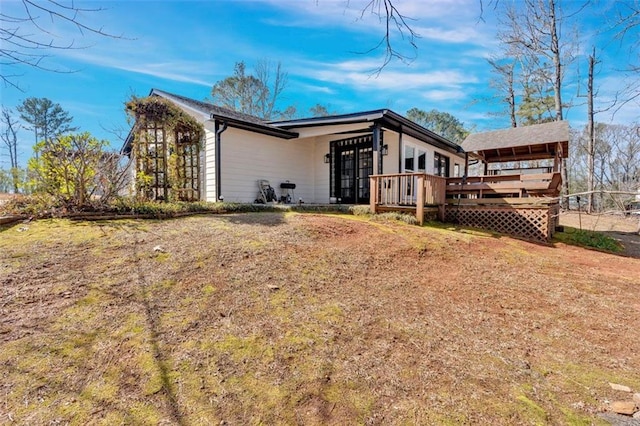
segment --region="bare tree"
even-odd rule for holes
[[[267,120],[291,118],[295,113],[295,109],[292,105],[282,110],[275,109],[287,84],[287,73],[282,70],[280,62],[274,67],[268,60],[260,60],[256,66],[254,74],[247,74],[245,62],[236,62],[233,75],[215,83],[212,89],[213,102],[217,105]]]
[[[493,71],[496,77],[490,81],[490,85],[497,91],[501,101],[507,105],[507,113],[510,119],[512,127],[517,127],[516,114],[516,94],[514,86],[516,63],[516,58],[506,58],[493,57],[487,60]]]
[[[628,103],[640,99],[640,77],[638,77],[640,70],[640,36],[637,30],[640,26],[640,0],[628,0],[617,3],[619,7],[616,19],[616,25],[619,30],[616,36],[623,42],[628,42],[630,54],[630,62],[626,70],[629,74],[629,79],[622,93],[619,94],[620,101],[618,105],[618,109]]]
[[[17,151],[18,140],[17,133],[21,126],[14,118],[10,110],[4,107],[3,106],[0,116],[0,123],[2,124],[3,128],[0,134],[0,138],[6,147],[9,153],[10,163],[10,172],[12,179],[12,183],[14,192],[17,193],[19,189],[19,170]]]
[[[103,28],[91,25],[83,18],[89,14],[100,12],[105,9],[99,7],[95,8],[80,7],[74,1],[42,0],[20,0],[21,7],[15,7],[16,12],[8,13],[4,7],[0,9],[0,74],[0,79],[6,86],[10,86],[20,89],[16,79],[20,76],[19,67],[24,65],[45,71],[54,72],[70,72],[46,64],[46,60],[56,51],[82,48],[87,47],[77,45],[75,39],[59,39],[53,32],[48,29],[50,22],[60,25],[71,27],[78,31],[78,35],[82,37],[89,33],[111,38],[122,38],[122,35],[116,35],[106,32]]]
[[[413,29],[409,23],[412,18],[402,14],[395,5],[393,0],[369,0],[362,10],[361,17],[368,13],[378,17],[379,21],[383,24],[385,30],[383,36],[378,44],[374,47],[363,53],[369,53],[380,49],[384,49],[384,57],[382,65],[375,71],[378,73],[393,60],[397,59],[403,62],[409,62],[416,58],[417,47],[416,41],[420,36]],[[397,48],[392,39],[394,33],[398,33],[402,40],[407,40],[413,51],[413,55],[408,55]]]
[[[261,83],[261,87],[267,90],[259,90],[258,105],[258,110],[262,112],[262,117],[269,117],[269,119],[273,116],[276,103],[280,97],[288,82],[288,73],[282,70],[280,61],[274,66],[270,61],[263,59],[257,62],[255,66],[255,73],[257,80]]]
[[[503,20],[506,30],[499,34],[500,39],[510,47],[510,53],[523,59],[523,66],[531,73],[535,73],[539,78],[546,79],[553,89],[555,120],[563,120],[563,111],[562,90],[564,74],[563,69],[573,60],[575,48],[572,38],[563,38],[562,27],[566,20],[566,16],[559,11],[555,0],[523,0],[521,8],[507,7]],[[562,191],[563,195],[568,195],[568,177],[566,167],[563,163],[562,171],[563,185]],[[568,200],[563,198],[563,207],[568,208]],[[585,7],[586,3],[578,11]]]
[[[594,107],[593,103],[595,95],[593,85],[594,80],[595,52],[595,46],[593,52],[589,57],[588,86],[588,91],[587,95],[588,99],[588,121],[587,128],[588,134],[587,157],[587,191],[589,192],[587,200],[587,212],[592,213],[594,206],[594,198],[593,193],[594,189],[595,157],[595,138]]]

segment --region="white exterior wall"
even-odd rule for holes
[[[324,162],[324,158],[326,154],[330,153],[330,141],[341,139],[338,135],[317,137],[313,138],[314,151],[313,156],[313,160],[315,164],[314,177],[315,182],[314,191],[314,198],[318,204],[319,203],[328,204],[330,201],[330,164]]]
[[[225,201],[238,202],[254,202],[258,195],[258,180],[265,179],[269,181],[279,197],[282,193],[279,184],[288,180],[296,185],[295,193],[296,203],[300,197],[306,202],[316,202],[314,195],[314,171],[316,165],[314,161],[314,140],[287,140],[229,127],[221,135],[221,191]],[[215,174],[214,169],[210,167],[207,174]]]
[[[411,146],[416,149],[415,154],[416,155],[415,160],[417,166],[417,150],[426,151],[426,173],[430,174],[434,174],[434,153],[439,153],[444,156],[449,158],[449,176],[454,176],[455,164],[460,166],[461,173],[463,173],[464,163],[464,155],[454,154],[448,151],[438,148],[407,135],[402,136],[403,147],[401,151],[402,153],[402,168],[401,172],[404,172],[404,146]]]
[[[384,131],[383,138],[383,145],[387,145],[388,149],[388,154],[382,157],[383,169],[383,174],[388,174],[399,173],[399,160],[401,157],[399,150],[400,144],[400,134],[392,131]],[[377,170],[373,172],[376,174]]]
[[[258,180],[263,179],[269,180],[279,198],[282,193],[279,184],[288,180],[296,185],[294,203],[301,197],[305,203],[330,203],[330,164],[324,163],[324,155],[330,152],[330,141],[343,139],[344,135],[331,135],[315,136],[288,140],[229,127],[221,135],[222,174],[221,179],[223,200],[234,202],[254,202],[258,195]],[[384,130],[383,144],[388,145],[388,155],[383,156],[383,173],[399,173],[404,171],[404,145],[409,145],[426,152],[426,173],[433,173],[434,152],[438,152],[450,158],[450,175],[454,176],[455,164],[460,164],[460,173],[463,173],[464,157],[440,149],[407,135],[401,135],[393,131]],[[216,201],[215,144],[215,136],[214,123],[208,120],[205,124],[204,160],[202,165],[205,171],[204,175],[203,192],[205,201]]]
[[[214,123],[210,121],[206,121],[204,124],[205,129],[204,144],[203,150],[205,151],[204,160],[202,167],[204,171],[203,190],[202,194],[205,201],[213,202],[217,201],[216,186],[215,159],[215,128]]]

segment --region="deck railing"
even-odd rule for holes
[[[415,208],[418,220],[422,223],[425,207],[438,207],[440,218],[444,219],[444,208],[446,197],[446,178],[422,173],[397,173],[399,174],[370,175],[370,182],[371,195],[370,204],[372,212],[378,211],[379,206],[401,208],[405,207]]]
[[[466,198],[483,198],[487,196],[520,197],[528,197],[549,196],[554,197],[558,195],[561,181],[561,176],[559,172],[554,173],[523,174],[501,175],[495,175],[475,176],[464,178],[448,178],[446,187],[447,197],[456,195],[460,195]]]
[[[420,224],[424,222],[425,211],[437,212],[439,219],[463,225],[494,230],[530,240],[546,242],[550,239],[557,224],[558,196],[561,180],[560,173],[495,175],[460,178],[446,178],[420,173],[400,173],[370,176],[370,187],[371,191],[370,208],[372,212],[389,211],[403,211],[414,213]]]

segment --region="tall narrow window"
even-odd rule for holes
[[[414,147],[406,146],[405,145],[404,154],[404,166],[405,172],[411,172],[415,171],[415,151]]]
[[[446,177],[449,175],[449,158],[441,154],[436,152],[434,155],[434,175]]]
[[[417,167],[418,172],[425,172],[426,170],[426,152],[419,150],[418,151],[418,169]]]

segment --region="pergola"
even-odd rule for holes
[[[467,155],[467,160],[465,166],[465,175],[468,175],[468,158],[471,157],[484,162],[484,175],[488,173],[488,165],[492,163],[500,163],[549,159],[554,159],[552,172],[559,172],[561,167],[561,158],[568,158],[569,125],[567,121],[556,121],[547,123],[474,134],[469,135],[461,144]]]

